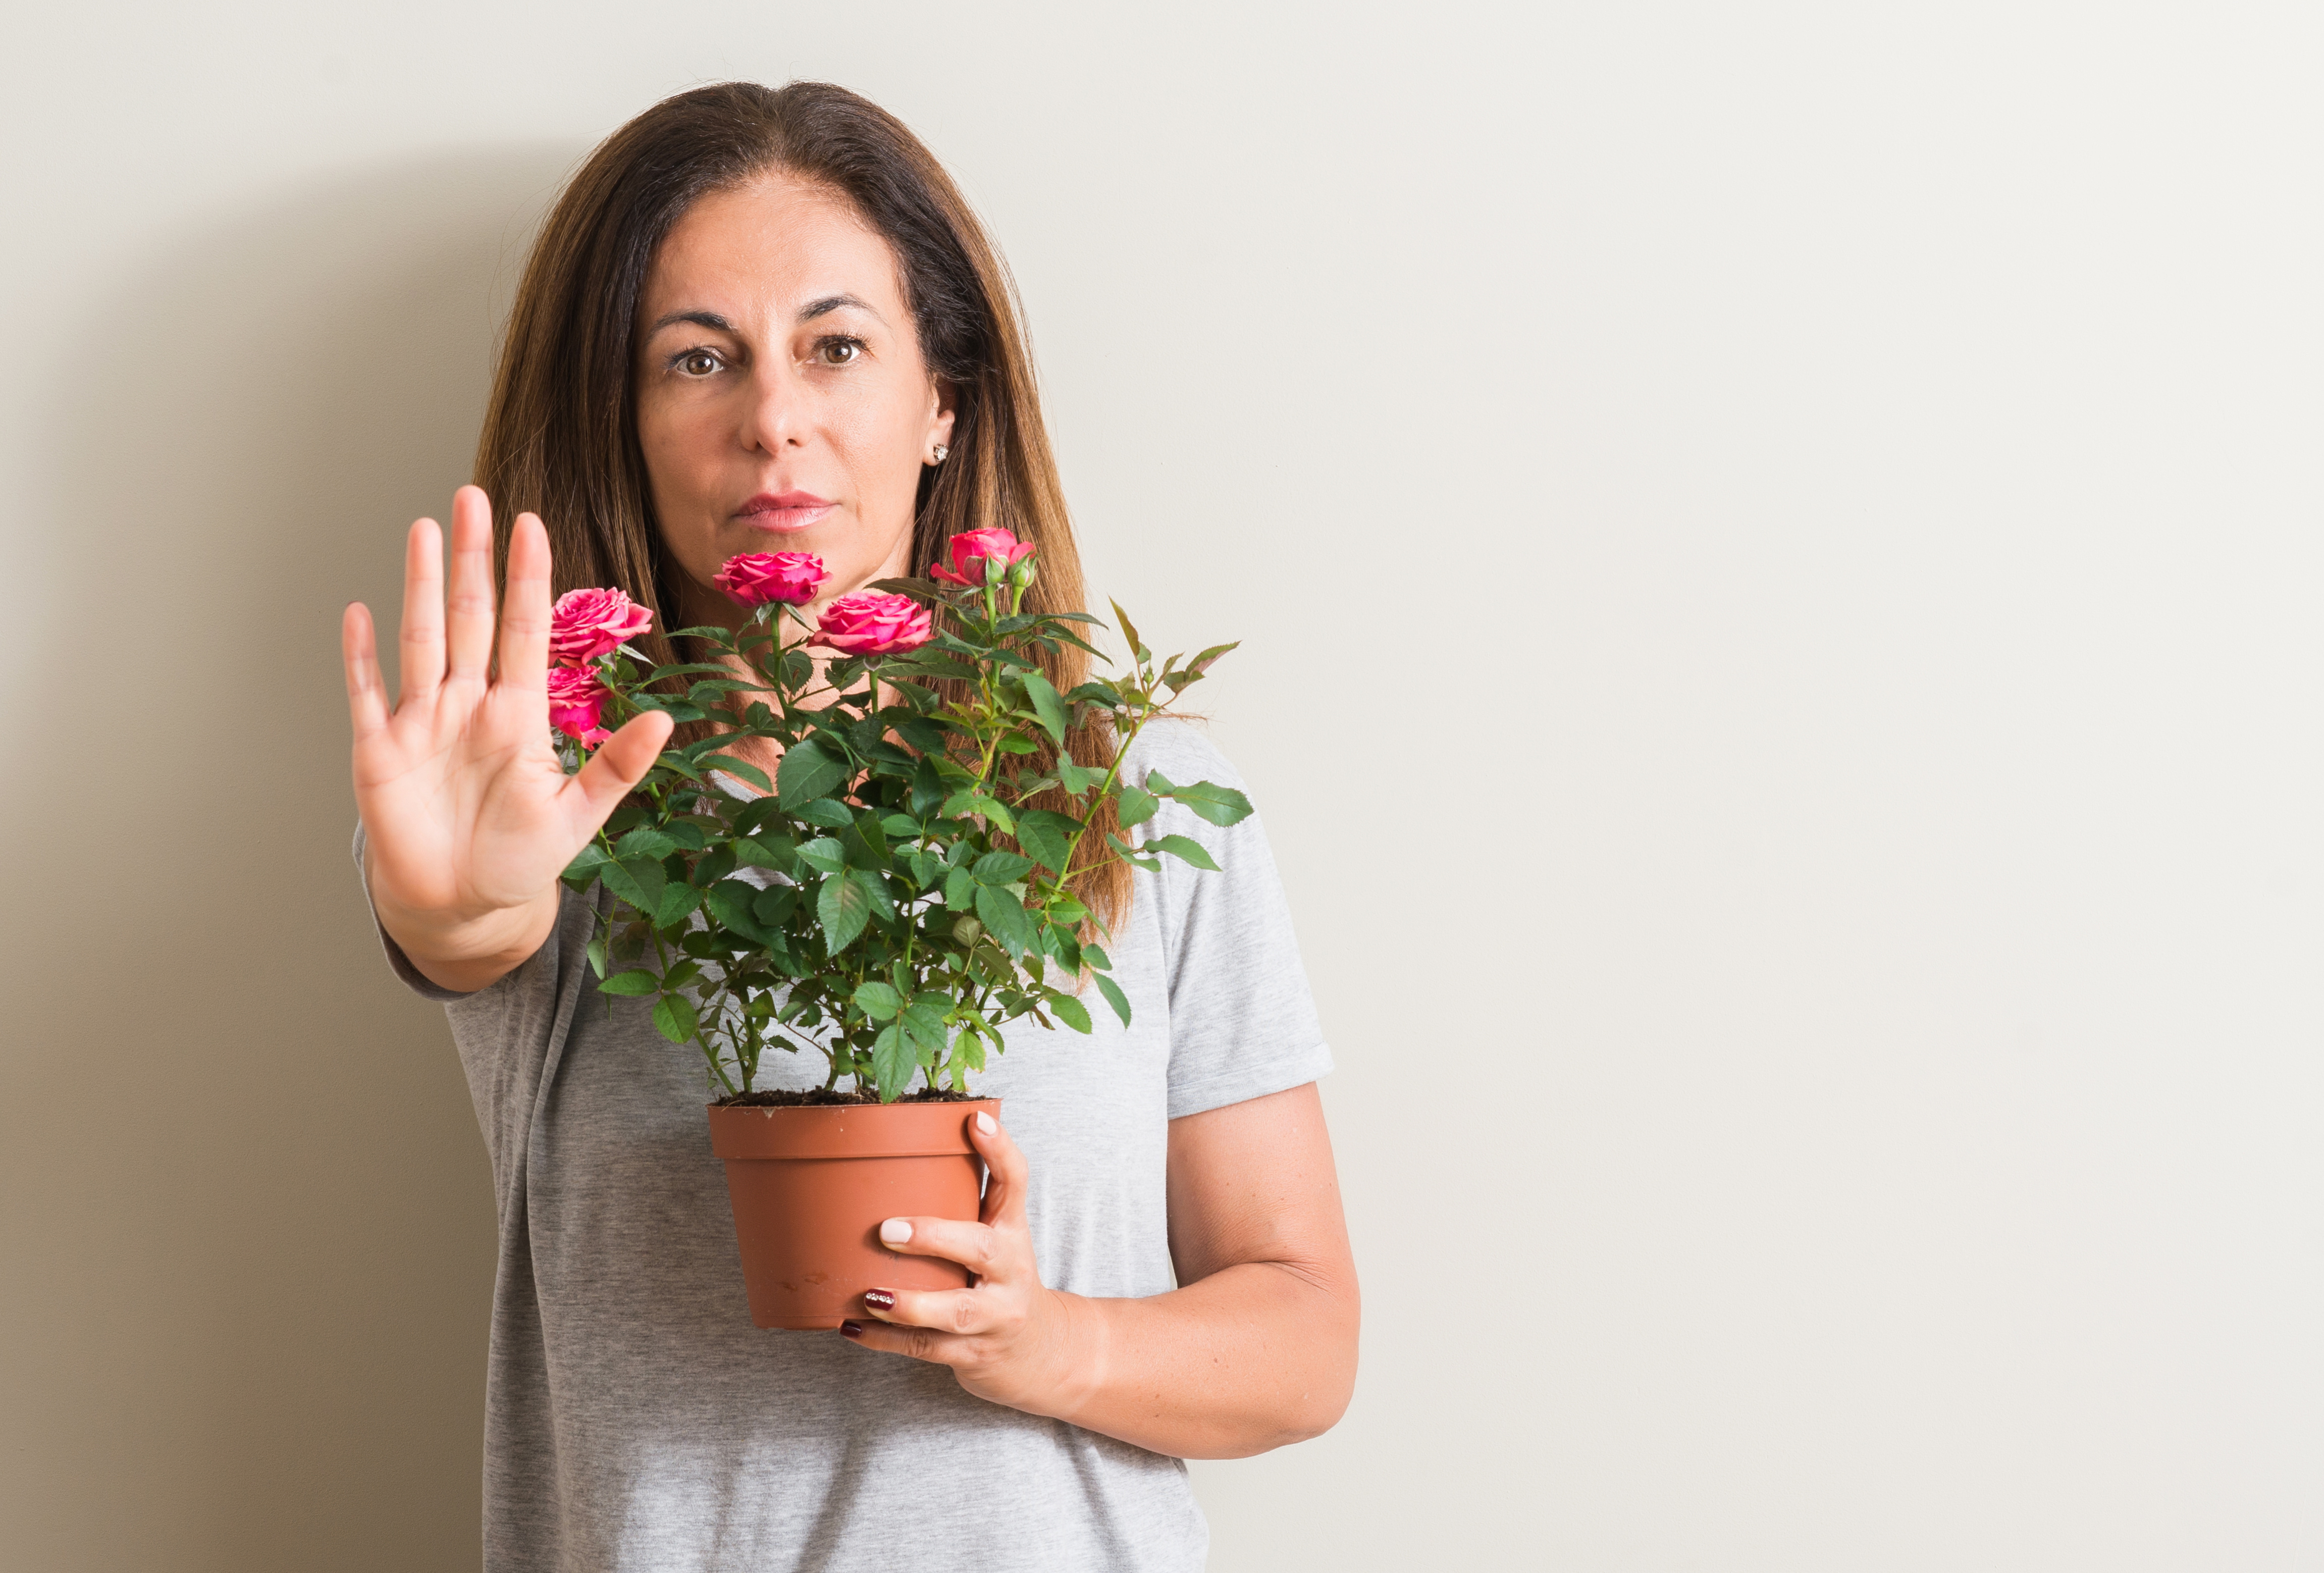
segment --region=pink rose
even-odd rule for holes
[[[600,725],[602,708],[612,694],[592,668],[575,666],[551,667],[547,677],[549,719],[556,730],[579,740],[585,748],[594,748],[612,735]]]
[[[646,632],[651,625],[652,613],[633,604],[621,589],[586,588],[573,589],[558,598],[553,608],[550,648],[554,661],[563,667],[580,667],[616,649],[622,643]]]
[[[857,591],[836,598],[821,614],[818,631],[807,643],[825,645],[852,655],[895,653],[916,649],[934,636],[930,611],[904,595]]]
[[[1038,550],[1031,542],[1019,542],[1010,531],[998,527],[989,527],[956,534],[948,541],[952,569],[940,563],[930,567],[930,576],[943,581],[961,586],[982,587],[988,571],[982,560],[993,559],[1004,569]]]
[[[727,560],[715,578],[715,586],[738,603],[749,607],[777,601],[798,605],[810,601],[828,575],[820,557],[811,552],[741,553]]]

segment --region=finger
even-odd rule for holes
[[[493,636],[494,607],[492,528],[489,504],[481,488],[466,485],[456,495],[453,512],[447,641],[449,677],[483,681]]]
[[[1029,1188],[1029,1163],[1005,1128],[987,1111],[980,1110],[965,1123],[970,1141],[985,1161],[990,1173],[980,1216],[985,1224],[1026,1226],[1026,1199]]]
[[[415,521],[407,537],[406,577],[400,632],[401,659],[399,703],[432,693],[440,683],[445,671],[442,543],[441,529],[432,518]]]
[[[972,1335],[992,1331],[998,1311],[993,1296],[973,1290],[924,1291],[874,1289],[863,1293],[863,1303],[869,1315],[889,1324],[923,1328],[951,1334]]]
[[[594,835],[618,805],[652,767],[675,725],[665,711],[649,711],[632,718],[595,751],[577,773],[560,789],[560,797],[568,817],[568,828],[576,847]]]
[[[342,651],[354,736],[358,743],[388,724],[389,714],[376,656],[374,630],[367,606],[359,602],[348,604],[343,614]]]
[[[966,1362],[972,1350],[969,1338],[924,1328],[890,1326],[873,1320],[851,1319],[844,1320],[839,1330],[842,1336],[865,1348],[941,1365],[957,1365]]]
[[[1002,1243],[997,1231],[990,1225],[944,1218],[921,1217],[887,1219],[879,1228],[881,1245],[899,1254],[931,1256],[956,1262],[982,1278],[994,1277],[1003,1266]]]
[[[501,629],[499,683],[530,689],[544,689],[552,614],[550,593],[550,551],[543,524],[537,515],[527,512],[515,521],[510,550]]]

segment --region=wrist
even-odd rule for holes
[[[559,898],[554,888],[522,906],[495,909],[466,918],[436,911],[415,911],[374,896],[373,906],[381,926],[418,969],[438,984],[464,993],[484,986],[530,958],[542,945],[554,923]]]
[[[1057,1329],[1047,1353],[1043,1400],[1037,1405],[1027,1405],[1047,1417],[1082,1426],[1103,1391],[1110,1355],[1111,1322],[1102,1301],[1061,1291],[1044,1290],[1052,1303],[1052,1326]]]

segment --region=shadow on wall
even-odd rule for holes
[[[496,321],[537,217],[582,149],[562,146],[474,153],[340,180],[163,241],[88,297],[106,303],[48,384],[60,391],[32,487],[51,618],[32,718],[40,745],[1,785],[14,848],[9,1039],[0,1093],[0,1332],[11,1352],[0,1402],[0,1510],[14,1565],[66,1569],[410,1569],[475,1563],[484,1362],[494,1244],[490,1173],[440,1012],[395,985],[379,958],[346,850],[354,821],[336,626],[344,602],[365,598],[390,630],[399,604],[401,530],[467,478]],[[134,630],[123,653],[72,648],[71,619]]]

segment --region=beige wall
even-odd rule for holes
[[[2319,804],[2317,32],[2286,8],[1583,6],[1517,27],[1480,7],[1150,12],[672,5],[99,4],[13,18],[0,75],[6,587],[5,1058],[0,1058],[0,1566],[60,1573],[437,1568],[473,1563],[492,1223],[488,1170],[439,1013],[400,992],[376,959],[353,880],[335,622],[345,599],[394,605],[399,532],[465,478],[495,315],[530,222],[570,162],[628,113],[700,79],[827,76],[871,92],[923,130],[991,218],[1028,295],[1068,478],[1099,574],[1157,643],[1245,637],[1206,699],[1272,825],[1342,1071],[1326,1086],[1369,1297],[1363,1384],[1337,1432],[1269,1458],[1197,1469],[1222,1569],[1527,1565],[1595,1569],[2296,1568],[2324,1561],[2319,1518]]]

